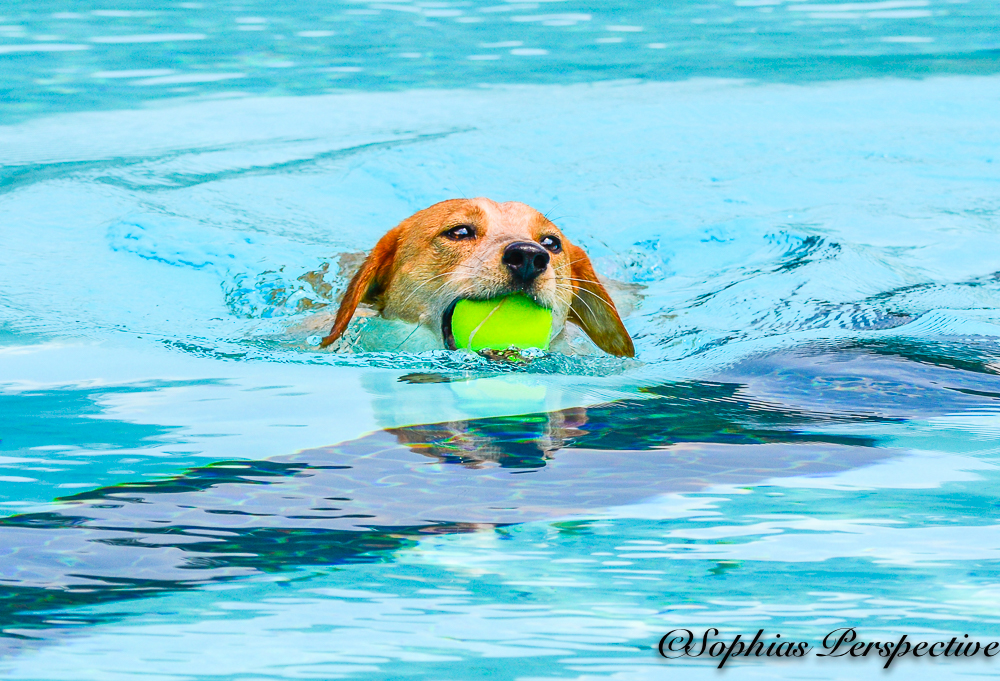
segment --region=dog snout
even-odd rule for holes
[[[526,284],[531,282],[547,269],[550,259],[549,254],[539,245],[527,242],[515,242],[506,246],[503,252],[502,262],[511,272],[515,280]]]

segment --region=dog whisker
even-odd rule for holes
[[[421,325],[416,325],[414,329],[394,348],[394,352],[399,350],[419,329]]]
[[[614,310],[614,306],[598,294],[586,288],[582,287],[578,287],[574,292],[575,293],[583,292],[587,293],[591,295],[598,300],[599,300],[605,305]],[[568,278],[571,281],[586,283],[593,283],[587,280]]]
[[[587,302],[584,298],[578,297],[579,302],[589,309],[591,314],[596,315],[595,311],[593,309]],[[570,288],[565,289],[572,294],[575,295],[577,292]]]
[[[425,286],[439,278],[448,276],[452,273],[446,272],[434,276],[429,278],[412,291],[402,302],[400,306],[404,305],[417,293]],[[438,290],[440,290],[440,286]]]
[[[590,314],[596,317],[597,316],[595,311],[594,310],[584,298],[581,297],[576,299],[581,303],[589,310]]]

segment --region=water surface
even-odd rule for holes
[[[996,518],[1000,440],[1000,148],[997,10],[992,3],[925,0],[861,3],[742,2],[593,5],[577,3],[310,3],[290,10],[251,2],[93,5],[8,4],[0,25],[0,326],[0,669],[17,679],[400,678],[659,678],[671,672],[652,647],[671,628],[716,626],[733,635],[759,629],[813,642],[842,625],[872,636],[997,639],[1000,530]],[[634,362],[587,354],[543,357],[519,369],[417,346],[401,324],[359,322],[346,352],[319,352],[302,323],[336,303],[350,260],[408,214],[444,198],[479,195],[532,203],[587,249],[599,270],[640,294],[626,321],[639,353]],[[740,678],[875,678],[882,665],[807,662],[741,664]],[[988,661],[933,664],[903,660],[897,673],[934,679],[990,674]],[[713,664],[685,662],[684,678],[712,674]]]

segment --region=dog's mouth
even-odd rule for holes
[[[461,299],[457,298],[451,302],[445,310],[442,316],[441,329],[444,342],[446,348],[453,351],[457,349],[452,328],[452,318],[457,304]]]

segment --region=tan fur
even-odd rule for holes
[[[552,309],[554,329],[561,330],[568,320],[578,324],[600,349],[618,356],[634,357],[634,347],[613,303],[583,250],[571,243],[554,224],[533,208],[518,202],[497,203],[485,198],[447,200],[418,212],[388,232],[378,242],[348,286],[329,335],[320,343],[324,348],[342,336],[360,303],[371,305],[384,317],[428,326],[444,344],[441,327],[442,318],[449,305],[458,298],[491,298],[521,290],[501,260],[504,248],[514,242],[539,242],[545,235],[560,239],[563,248],[558,252],[550,252],[549,266],[522,291],[541,305]],[[475,229],[476,238],[456,241],[444,236],[445,231],[465,224]]]

